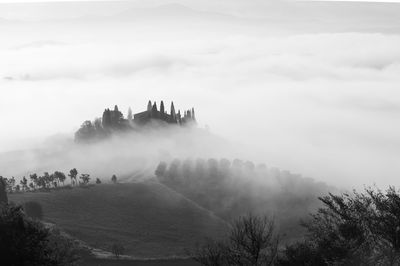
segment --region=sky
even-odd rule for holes
[[[0,6],[0,86],[2,93],[0,100],[0,119],[3,125],[0,134],[0,152],[34,148],[53,136],[71,137],[83,121],[101,116],[104,108],[118,105],[125,114],[130,106],[134,112],[144,111],[148,100],[174,102],[176,107],[182,109],[195,108],[199,125],[224,138],[246,148],[243,152],[244,157],[337,185],[395,185],[400,171],[399,156],[400,144],[400,75],[400,5],[387,3],[342,3],[259,1],[153,1],[138,1],[111,3],[4,4]]]

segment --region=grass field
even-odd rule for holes
[[[134,258],[163,258],[175,256],[185,256],[185,249],[190,249],[206,237],[222,237],[228,228],[227,224],[210,213],[180,195],[157,183],[151,182],[138,183],[105,184],[84,188],[80,187],[48,192],[32,192],[9,195],[9,200],[19,204],[28,201],[36,201],[42,205],[44,212],[44,221],[55,224],[74,237],[83,241],[91,247],[109,251],[112,243],[121,243],[126,249],[125,254],[129,255]],[[142,264],[146,265],[169,265],[167,264]],[[115,265],[98,263],[93,265]],[[143,265],[141,264],[120,264],[124,265]],[[111,263],[109,260],[102,263]]]

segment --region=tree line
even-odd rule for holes
[[[76,168],[72,168],[67,175],[61,171],[56,171],[52,173],[44,172],[42,176],[35,173],[30,174],[28,178],[23,177],[17,182],[15,177],[8,178],[0,176],[0,179],[2,179],[5,185],[6,192],[9,193],[28,192],[48,190],[66,187],[89,186],[91,179],[90,174],[83,173],[79,174],[78,170]],[[117,183],[117,177],[114,173],[111,178],[111,183]],[[95,178],[95,184],[101,184],[102,182],[99,178]],[[65,183],[69,181],[68,185]]]
[[[228,221],[248,212],[267,211],[276,212],[283,217],[297,217],[306,216],[310,209],[316,209],[319,205],[317,197],[335,189],[321,182],[316,182],[312,179],[308,178],[272,167],[268,167],[264,164],[256,164],[250,161],[221,159],[210,158],[206,160],[200,158],[195,160],[190,159],[183,160],[175,159],[168,163],[160,162],[155,170],[155,174],[159,181],[213,212]]]

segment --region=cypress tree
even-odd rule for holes
[[[157,111],[157,105],[155,101],[152,108],[153,111]]]
[[[164,104],[162,100],[160,106],[160,111],[163,115],[165,111],[164,108]]]
[[[174,104],[175,103],[171,102],[171,112],[170,113],[173,119],[175,120],[176,119],[176,115],[175,111]]]
[[[111,111],[108,109],[107,109],[103,112],[102,123],[103,128],[107,128],[111,126]]]

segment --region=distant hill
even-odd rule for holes
[[[116,242],[122,243],[126,250],[126,254],[139,258],[159,258],[185,255],[184,249],[192,247],[206,237],[222,237],[227,228],[227,224],[209,212],[162,185],[151,182],[141,183],[106,184],[94,186],[89,188],[77,188],[58,191],[17,194],[10,194],[9,200],[18,203],[29,201],[38,201],[44,208],[44,220],[56,224],[71,235],[93,247],[105,250],[110,250],[109,246]]]

